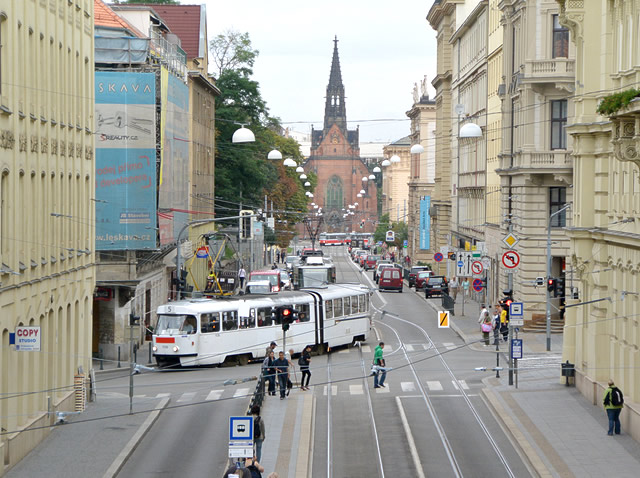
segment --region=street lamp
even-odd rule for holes
[[[363,197],[362,196],[362,193],[358,193],[356,196],[359,198]]]
[[[547,282],[551,277],[551,224],[553,217],[563,212],[571,206],[570,202],[560,209],[551,214],[548,219],[547,244]],[[551,292],[547,286],[546,311],[546,350],[551,351]]]
[[[359,193],[364,196],[366,193],[367,192],[363,189],[361,189]]]
[[[255,138],[254,133],[242,125],[239,129],[235,131],[232,137],[232,143],[238,143],[255,142]]]
[[[268,154],[267,159],[272,160],[280,160],[282,159],[282,155],[281,152],[276,149],[272,149]]]
[[[410,154],[420,154],[424,152],[424,147],[420,144],[414,144],[410,149]]]
[[[362,182],[366,182],[368,181],[368,177],[364,176],[363,178],[362,176]]]
[[[312,184],[308,181],[307,180],[304,184],[305,187],[310,187],[311,185]]]
[[[373,173],[379,173],[381,172],[381,168],[378,166],[377,166],[373,168]]]
[[[306,174],[301,174],[300,177],[301,180],[306,180],[307,178]]]
[[[397,163],[401,162],[401,158],[397,155],[392,155],[390,159],[389,158],[390,163]]]
[[[377,177],[373,174],[372,174],[370,175],[369,176],[369,180],[375,180],[376,178]]]
[[[286,158],[283,163],[284,166],[289,167],[296,167],[298,166],[296,162],[291,158]]]
[[[382,161],[381,166],[384,167],[390,166],[391,163],[389,159],[386,159]]]

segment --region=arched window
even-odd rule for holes
[[[326,195],[325,206],[327,210],[334,209],[339,209],[343,207],[343,183],[340,177],[333,175],[329,180],[327,184],[326,191]]]

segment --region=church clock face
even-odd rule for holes
[[[337,144],[339,141],[338,135],[334,133],[331,137],[331,143],[333,144]]]

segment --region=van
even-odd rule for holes
[[[396,290],[402,293],[403,291],[403,287],[402,270],[395,268],[383,268],[380,274],[378,289],[381,291],[384,290]]]
[[[255,281],[268,280],[270,283],[272,292],[278,292],[284,288],[285,284],[282,275],[282,271],[278,269],[272,269],[270,270],[266,270],[250,272],[249,281]]]

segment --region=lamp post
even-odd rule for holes
[[[550,215],[548,220],[547,243],[547,282],[551,277],[551,224],[553,217],[563,212],[572,205],[569,203]],[[547,285],[546,314],[546,350],[551,351],[551,292]]]

